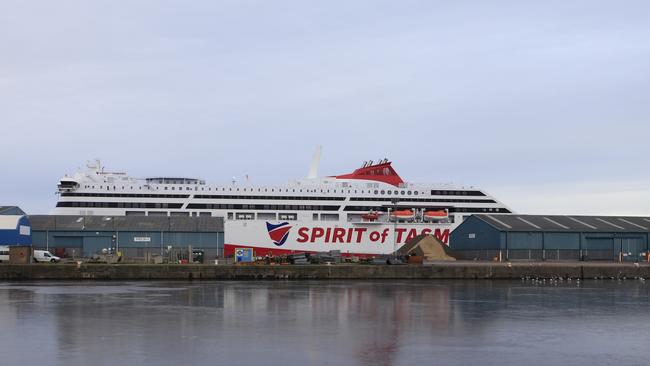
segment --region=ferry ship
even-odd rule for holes
[[[319,149],[315,155],[307,178],[273,186],[258,186],[235,181],[222,185],[207,184],[204,179],[181,177],[162,177],[136,178],[123,173],[106,171],[99,161],[87,164],[87,170],[60,179],[58,186],[59,199],[52,213],[60,215],[86,215],[199,216],[224,217],[224,256],[232,255],[236,248],[254,248],[256,255],[273,255],[306,252],[339,251],[345,255],[371,255],[392,253],[408,240],[418,235],[430,233],[448,245],[450,231],[471,214],[503,214],[512,213],[509,208],[482,190],[445,184],[418,184],[405,182],[386,158],[377,162],[367,161],[351,173],[333,176],[318,177]]]

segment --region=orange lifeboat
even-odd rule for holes
[[[371,211],[367,213],[366,213],[361,216],[364,221],[369,221],[373,222],[379,219],[379,217],[381,213],[376,211]]]
[[[415,219],[415,215],[414,211],[407,209],[405,210],[396,210],[391,212],[390,217],[393,221],[394,220],[413,221]]]
[[[446,219],[449,217],[448,212],[447,210],[432,210],[428,211],[423,212],[423,220],[426,221],[437,221]]]

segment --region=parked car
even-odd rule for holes
[[[49,251],[41,250],[34,250],[33,261],[36,262],[48,262],[55,263],[60,261],[60,257],[55,256],[50,253]]]

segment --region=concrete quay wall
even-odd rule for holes
[[[572,278],[576,279],[615,278],[650,278],[650,264],[587,263],[583,262],[541,263],[526,263],[454,262],[422,265],[321,265],[264,266],[242,265],[141,265],[119,264],[83,264],[79,266],[72,264],[34,264],[20,265],[6,264],[0,265],[0,280],[237,280],[277,280],[378,279],[510,279],[533,278]]]

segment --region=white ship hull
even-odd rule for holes
[[[444,243],[448,245],[452,224],[399,223],[359,223],[280,221],[271,222],[259,221],[234,220],[225,222],[225,234],[224,255],[228,256],[233,254],[236,248],[253,248],[256,256],[291,254],[293,253],[339,251],[344,255],[368,256],[392,253],[411,239],[418,235],[425,234],[433,235]],[[268,227],[281,226],[276,233]]]

